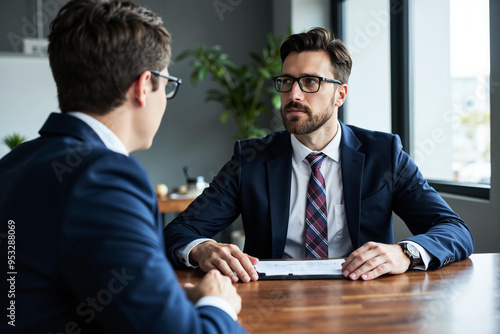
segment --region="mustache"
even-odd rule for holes
[[[290,101],[285,107],[284,105],[283,111],[286,112],[291,108],[298,109],[307,113],[310,114],[310,108],[301,104],[298,102],[294,101]]]

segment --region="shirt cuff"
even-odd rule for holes
[[[226,313],[235,321],[238,319],[237,313],[236,312],[229,302],[224,299],[220,297],[212,296],[206,296],[201,298],[196,302],[195,307],[197,308],[205,306],[211,306],[216,307],[220,309]]]
[[[177,259],[185,265],[190,268],[198,268],[198,266],[196,265],[192,265],[189,261],[189,255],[192,249],[200,243],[213,240],[214,239],[204,238],[198,238],[200,239],[196,239],[189,243],[184,246],[178,248],[175,252]]]
[[[414,242],[407,240],[398,243],[400,244],[403,243],[408,243],[413,245],[419,250],[421,259],[422,259],[423,264],[419,264],[412,269],[421,270],[427,270],[428,267],[432,259],[432,255],[427,251],[420,245]]]

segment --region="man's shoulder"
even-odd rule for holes
[[[344,125],[347,129],[351,130],[354,135],[359,139],[361,140],[363,139],[368,140],[387,139],[392,140],[395,136],[394,134],[387,132],[372,130],[355,126],[353,125],[344,124]]]
[[[10,152],[10,154],[2,159],[0,165],[3,166],[0,170],[5,171],[10,170],[17,175],[25,175],[37,174],[45,177],[45,182],[53,182],[57,185],[61,185],[71,183],[82,175],[89,174],[95,175],[96,170],[106,171],[117,170],[118,175],[124,175],[132,173],[136,173],[143,168],[139,162],[134,158],[110,150],[100,143],[85,141],[72,136],[43,136],[26,143]]]
[[[281,131],[276,131],[269,134],[263,137],[257,137],[244,139],[237,141],[243,146],[255,146],[256,144],[265,145],[269,145],[276,142],[289,140],[290,138],[290,133],[285,130],[279,130]]]
[[[237,141],[235,145],[235,152],[239,152],[241,155],[250,157],[252,161],[257,156],[262,158],[278,156],[290,154],[292,149],[290,138],[290,133],[285,130],[282,130],[271,133],[264,137],[259,137],[246,139]]]
[[[342,142],[349,147],[359,147],[363,150],[370,149],[381,149],[383,150],[388,147],[392,146],[395,142],[400,143],[399,136],[391,133],[380,131],[371,130],[351,125],[346,125],[344,124],[342,136]]]

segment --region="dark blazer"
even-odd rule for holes
[[[187,299],[166,256],[157,205],[157,198],[145,171],[136,159],[109,150],[90,127],[76,117],[52,113],[40,131],[41,137],[21,145],[0,160],[0,235],[8,236],[8,222],[15,227],[15,260],[12,268],[7,268],[7,239],[0,239],[2,276],[0,288],[2,316],[0,323],[0,333],[202,333],[226,333],[243,332],[242,328],[220,309],[210,306],[197,309]],[[8,325],[9,318],[4,317],[10,301],[15,301],[15,327]],[[6,298],[12,289],[4,275],[8,272],[15,272],[15,298]]]
[[[341,124],[342,130],[340,154],[345,207],[348,227],[353,248],[357,248],[369,241],[394,243],[392,220],[393,211],[402,218],[414,236],[408,239],[418,243],[435,257],[429,266],[433,269],[467,257],[473,252],[473,240],[468,227],[425,180],[415,164],[403,150],[399,137],[395,135],[367,130]],[[289,132],[279,131],[260,139],[250,139],[235,142],[233,158],[224,166],[208,188],[182,213],[164,229],[168,257],[178,268],[184,265],[173,255],[176,249],[199,237],[212,237],[229,225],[241,214],[246,238],[244,252],[260,258],[282,258],[286,241],[290,203],[290,184],[292,169],[292,149]]]

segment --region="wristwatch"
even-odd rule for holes
[[[419,250],[413,245],[414,244],[402,242],[404,243],[400,243],[400,245],[404,254],[410,259],[410,265],[408,269],[409,270],[411,270],[416,266],[423,263],[422,259],[421,259]]]

